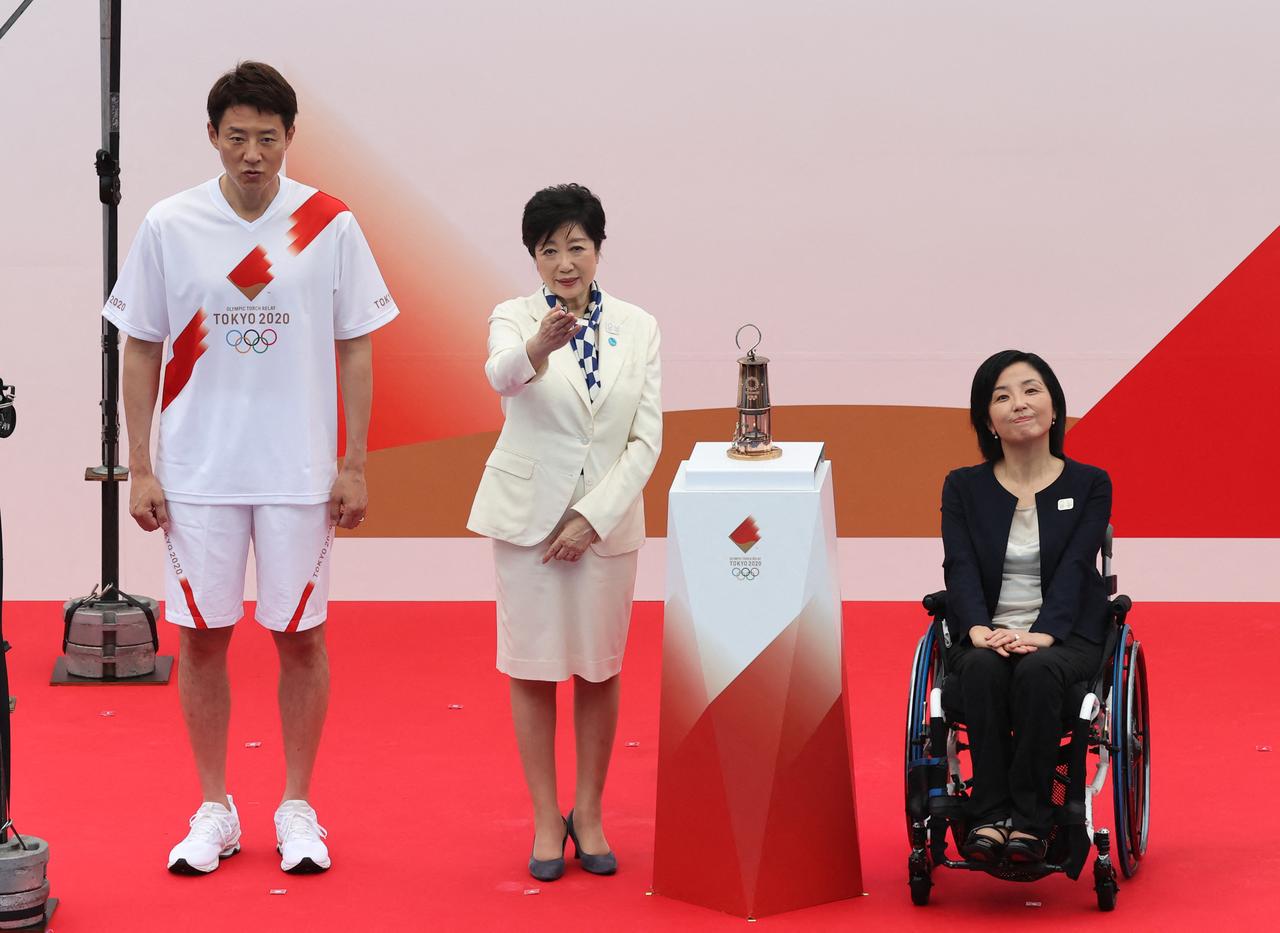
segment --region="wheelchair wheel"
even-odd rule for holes
[[[1136,874],[1147,847],[1150,809],[1150,729],[1146,667],[1142,647],[1126,623],[1121,633],[1114,660],[1111,735],[1117,752],[1113,765],[1113,792],[1116,856],[1123,875],[1128,878]]]
[[[1109,912],[1114,910],[1116,906],[1118,894],[1118,886],[1114,880],[1112,880],[1096,884],[1095,890],[1099,909],[1104,912]]]
[[[931,878],[927,868],[922,872],[916,870],[915,866],[909,866],[909,883],[912,903],[916,906],[928,906],[932,884]]]
[[[904,765],[904,799],[906,806],[906,821],[909,843],[915,845],[912,830],[913,823],[925,823],[928,815],[928,799],[921,794],[922,788],[912,780],[911,761],[925,756],[929,729],[929,697],[934,685],[937,666],[932,625],[918,643],[912,670],[905,734]]]

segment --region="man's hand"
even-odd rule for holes
[[[169,519],[164,492],[154,474],[148,471],[141,473],[135,472],[131,473],[129,507],[130,514],[142,529],[149,532],[161,529],[167,534],[169,530]]]
[[[551,560],[578,561],[585,552],[588,546],[599,537],[587,519],[575,513],[562,527],[545,552],[541,562],[544,564]]]
[[[363,469],[342,467],[331,491],[329,506],[329,521],[341,528],[354,529],[364,520],[368,502],[367,486]]]

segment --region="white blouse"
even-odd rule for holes
[[[1036,506],[1015,510],[1008,541],[1003,569],[1001,589],[992,623],[994,627],[1024,631],[1028,630],[1037,618],[1042,604],[1040,569],[1040,546]]]

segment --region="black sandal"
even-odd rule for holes
[[[993,863],[999,860],[1008,843],[1009,831],[1006,827],[998,823],[987,823],[975,827],[969,832],[960,852],[967,860],[982,863]],[[978,832],[984,829],[993,829],[1002,834],[1002,839],[997,839]]]
[[[1042,862],[1046,859],[1048,845],[1047,840],[1035,837],[1009,838],[1004,848],[1005,854],[1010,862],[1022,864],[1033,864]]]

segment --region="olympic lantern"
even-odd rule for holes
[[[841,616],[832,477],[822,442],[788,442],[781,448],[771,444],[766,363],[752,348],[740,363],[739,422],[728,458],[723,443],[696,443],[670,488],[653,893],[751,918],[859,895],[862,889],[843,676]]]

